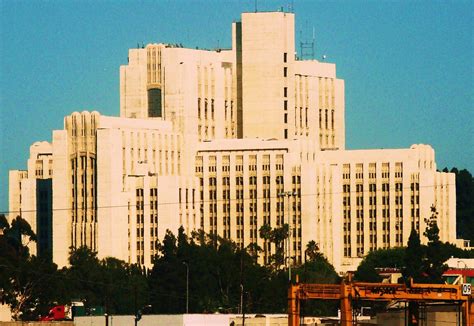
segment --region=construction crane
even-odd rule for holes
[[[334,300],[340,300],[340,312],[341,326],[348,326],[353,325],[353,315],[352,300],[389,301],[395,300],[413,302],[449,302],[461,304],[463,313],[463,326],[474,326],[474,302],[471,291],[471,284],[467,283],[456,285],[432,284],[416,284],[411,281],[409,286],[404,284],[374,283],[349,282],[342,281],[341,284],[310,284],[298,283],[298,277],[295,284],[290,284],[288,292],[288,326],[300,326],[300,308],[301,300],[319,299]]]

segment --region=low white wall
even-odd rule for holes
[[[199,326],[203,325],[210,326],[229,326],[232,321],[236,324],[241,323],[241,315],[231,314],[187,314],[185,315],[144,315],[138,323],[138,326]],[[266,317],[255,318],[254,313],[246,316],[246,324],[259,325],[263,322],[263,325],[280,325],[283,319],[285,324],[287,323],[287,319],[286,315],[269,315]],[[74,326],[105,326],[105,316],[85,316],[83,317],[76,317],[74,320]],[[134,325],[134,316],[109,316],[108,326],[130,326]]]
[[[0,321],[11,321],[11,311],[9,306],[5,304],[0,304]]]

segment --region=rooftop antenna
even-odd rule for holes
[[[311,41],[303,41],[302,38],[302,33],[300,30],[300,53],[301,59],[314,59],[315,53],[315,29],[313,25],[312,33],[312,37]]]
[[[288,4],[288,12],[290,13],[294,13],[294,0],[290,0],[292,1]]]

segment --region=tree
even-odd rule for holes
[[[84,246],[77,248],[71,248],[69,260],[70,266],[64,268],[60,271],[64,282],[63,286],[65,294],[62,297],[62,303],[68,304],[72,299],[83,301],[87,310],[94,307],[103,307],[108,314],[133,314],[149,302],[148,292],[148,284],[145,272],[140,265],[129,264],[121,260],[111,257],[107,257],[101,260],[97,258],[97,253]]]
[[[405,257],[405,248],[390,248],[388,249],[380,249],[369,252],[364,258],[358,267],[354,276],[355,280],[366,282],[381,282],[382,278],[379,274],[377,270],[379,268],[399,268],[401,271],[406,262]]]
[[[413,229],[412,229],[406,250],[404,276],[407,281],[410,277],[417,283],[443,283],[442,276],[447,267],[443,262],[448,258],[445,253],[453,252],[449,244],[444,244],[440,241],[439,234],[439,229],[437,225],[437,220],[438,214],[434,205],[431,205],[431,216],[424,220],[427,226],[423,234],[429,240],[426,246],[421,246],[419,234]]]
[[[310,261],[315,261],[317,258],[322,256],[322,255],[319,251],[319,247],[317,243],[313,240],[312,240],[307,243],[307,244],[305,252],[305,263],[307,258]]]
[[[56,290],[58,289],[49,285],[56,281],[57,266],[50,261],[29,255],[28,244],[32,241],[36,241],[36,236],[27,221],[18,216],[9,223],[4,215],[0,215],[0,296],[3,302],[7,303],[10,307],[14,319],[29,320],[36,319],[39,314],[44,311],[57,295]]]
[[[308,260],[302,265],[295,269],[295,273],[298,274],[301,281],[307,283],[321,283],[334,284],[339,283],[340,279],[337,273],[334,268],[323,254],[317,253],[312,259]]]
[[[184,312],[183,305],[183,297],[182,293],[185,293],[185,275],[183,271],[185,268],[177,258],[178,250],[177,239],[168,229],[162,242],[158,244],[160,255],[155,258],[153,267],[150,273],[148,280],[150,291],[150,302],[154,313],[180,313]]]
[[[273,270],[277,270],[281,268],[285,263],[285,241],[289,236],[289,225],[285,224],[281,227],[276,228],[272,229],[270,225],[265,224],[259,229],[260,237],[264,239],[265,243],[269,242],[273,244],[275,249],[275,253],[268,258],[270,258],[268,264]]]
[[[416,282],[421,282],[424,280],[423,275],[424,248],[421,245],[420,238],[418,233],[413,227],[412,229],[409,238],[407,247],[405,253],[405,267],[403,271],[403,275],[407,283],[410,277]]]
[[[474,258],[474,249],[468,250],[470,249],[462,249],[457,247],[453,244],[449,243],[442,243],[441,246],[439,254],[443,261],[447,261],[450,257],[463,258]]]
[[[298,274],[301,281],[307,283],[339,284],[340,278],[332,265],[330,264],[325,256],[317,251],[317,246],[314,241],[310,241],[307,245],[307,250],[310,254],[307,256],[311,257],[302,265],[295,269],[295,274]],[[308,302],[302,302],[302,315],[319,316],[324,316],[337,314],[338,302],[325,300],[312,300]]]
[[[438,212],[433,204],[431,207],[431,217],[424,219],[427,226],[423,234],[428,238],[428,242],[426,250],[426,257],[424,271],[427,277],[427,281],[434,283],[443,283],[442,275],[446,271],[447,267],[444,263],[446,258],[441,255],[443,245],[439,237],[439,229],[437,225]]]
[[[189,268],[189,311],[193,313],[200,312],[230,312],[237,313],[241,308],[247,312],[262,313],[284,313],[287,308],[287,273],[272,266],[265,267],[257,264],[255,254],[247,248],[242,248],[230,240],[199,232],[194,232],[190,238],[179,231],[177,237],[168,231],[160,246],[160,255],[156,257],[153,268],[149,275],[150,301],[154,313],[181,313],[185,312],[186,288],[186,267]],[[268,229],[268,239],[282,243],[284,239],[282,235],[285,228],[273,230]],[[282,251],[281,262],[285,262]],[[241,293],[243,300],[243,308],[241,304]]]
[[[86,308],[93,306],[105,306],[105,285],[102,281],[102,276],[103,270],[102,268],[96,252],[94,252],[84,245],[78,248],[71,248],[70,251],[69,261],[70,267],[61,269],[66,281],[66,287],[70,295],[70,299],[73,298],[78,299],[85,302]]]
[[[459,170],[456,168],[452,168],[451,172],[455,174],[456,178],[456,205],[457,227],[457,236],[460,238],[471,240],[471,243],[474,242],[474,178],[470,172],[465,169]]]
[[[405,268],[403,271],[403,275],[406,283],[409,283],[410,278],[417,283],[423,283],[425,280],[424,267],[424,263],[425,251],[421,244],[419,235],[417,231],[412,227],[405,254]],[[408,325],[417,325],[417,322],[419,314],[419,306],[417,302],[410,302],[408,309]]]
[[[99,261],[100,273],[101,274],[97,282],[97,289],[99,294],[103,296],[103,306],[108,314],[127,314],[134,315],[138,310],[147,305],[149,301],[148,294],[148,285],[146,275],[143,270],[139,265],[132,265],[116,258],[108,257]]]

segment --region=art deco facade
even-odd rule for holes
[[[335,64],[310,60],[299,60],[295,57],[294,14],[281,12],[242,14],[241,21],[232,25],[232,50],[199,50],[164,44],[150,44],[143,48],[129,50],[129,63],[120,68],[120,117],[107,117],[95,112],[76,112],[64,119],[64,130],[53,131],[52,143],[35,143],[32,147],[27,171],[10,171],[10,210],[27,218],[40,233],[43,222],[52,235],[45,246],[51,248],[54,261],[61,265],[67,264],[68,248],[86,245],[97,251],[100,257],[113,256],[126,261],[150,266],[157,251],[156,243],[168,229],[174,232],[182,225],[187,232],[200,229],[232,240],[244,247],[256,242],[262,249],[259,257],[263,263],[275,249],[259,237],[259,228],[266,223],[275,228],[287,223],[291,226],[289,253],[296,263],[303,261],[306,244],[313,239],[337,270],[349,269],[371,250],[406,245],[412,226],[423,232],[425,225],[423,219],[430,215],[430,206],[435,205],[439,213],[440,238],[444,241],[456,242],[454,174],[437,172],[433,148],[427,145],[413,145],[410,149],[345,150],[344,101],[344,81],[337,78]]]

